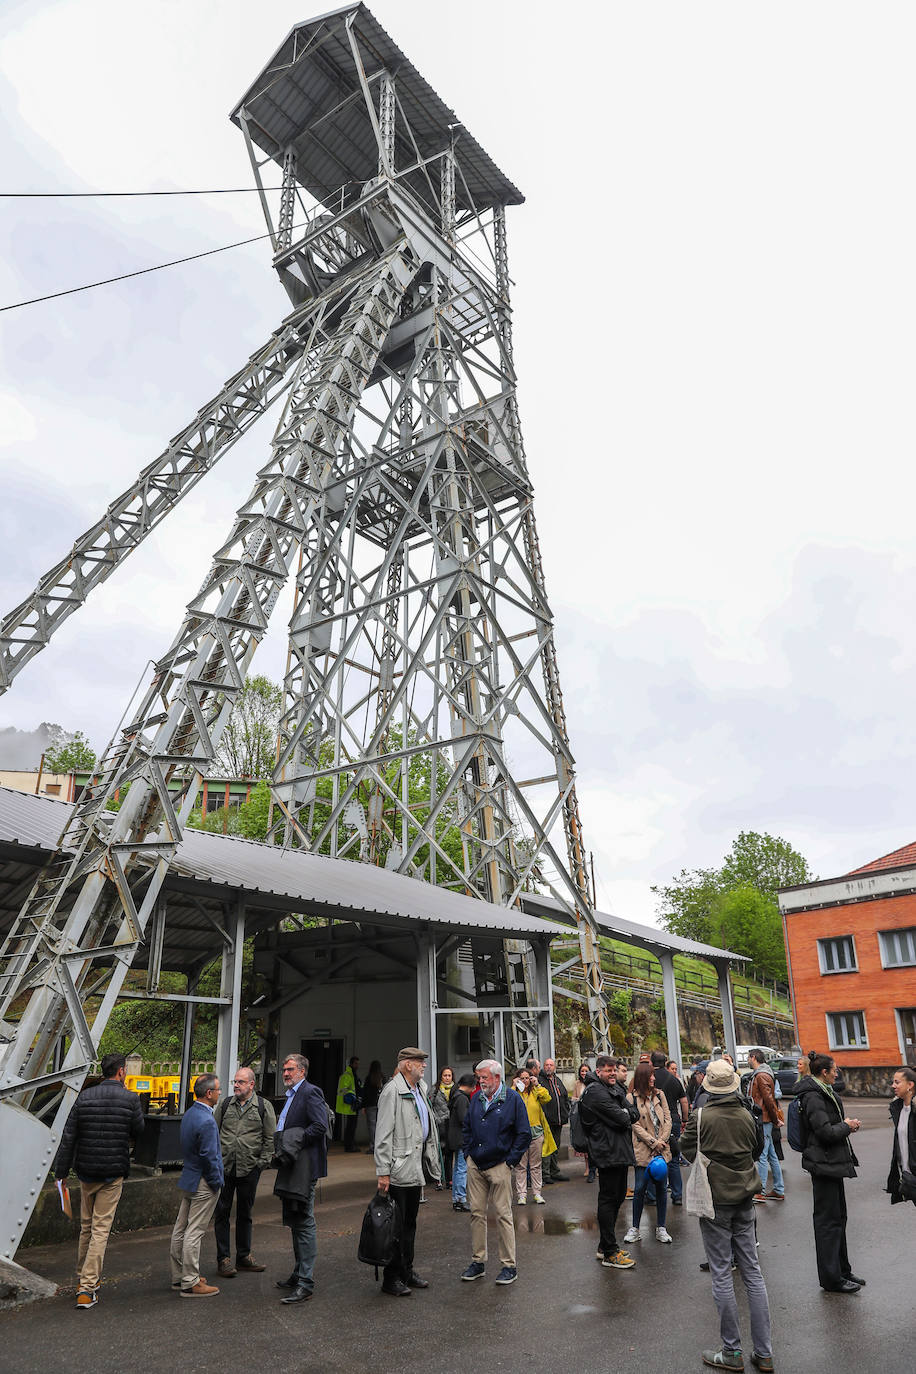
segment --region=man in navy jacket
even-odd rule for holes
[[[203,1074],[196,1079],[193,1086],[195,1100],[182,1118],[180,1136],[184,1165],[178,1184],[182,1200],[171,1238],[170,1253],[172,1289],[179,1289],[181,1297],[205,1297],[214,1295],[220,1291],[201,1277],[199,1267],[201,1242],[210,1225],[224,1182],[224,1175],[218,1128],[214,1116],[214,1108],[219,1099],[220,1085],[216,1074]]]
[[[487,1256],[487,1212],[489,1200],[493,1201],[496,1220],[501,1271],[496,1280],[496,1284],[512,1284],[517,1277],[515,1231],[512,1210],[512,1172],[531,1142],[532,1134],[525,1105],[519,1093],[507,1090],[502,1081],[502,1068],[496,1060],[484,1060],[475,1067],[481,1090],[472,1098],[463,1126],[463,1148],[468,1162],[467,1195],[471,1210],[472,1262],[460,1277],[468,1282],[484,1275]]]
[[[301,1054],[289,1054],[284,1061],[282,1071],[286,1092],[286,1102],[278,1118],[274,1157],[279,1169],[273,1192],[282,1198],[282,1222],[291,1229],[295,1266],[288,1279],[277,1281],[277,1287],[288,1290],[280,1300],[284,1305],[309,1300],[314,1290],[314,1270],[317,1258],[317,1239],[314,1215],[314,1197],[317,1180],[327,1175],[327,1105],[320,1088],[307,1080],[309,1060]]]

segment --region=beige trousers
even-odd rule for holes
[[[173,1284],[179,1283],[183,1289],[192,1288],[200,1279],[200,1251],[203,1237],[207,1233],[220,1196],[220,1189],[213,1191],[202,1177],[196,1192],[191,1194],[181,1190],[181,1204],[171,1237],[170,1252],[171,1280]]]
[[[534,1194],[540,1194],[543,1186],[542,1167],[542,1155],[544,1140],[543,1136],[532,1137],[531,1144],[522,1156],[514,1171],[516,1193],[520,1200],[526,1198],[527,1192],[527,1174],[530,1166],[531,1180],[531,1189]]]
[[[469,1156],[467,1166],[467,1197],[471,1212],[471,1233],[474,1262],[485,1263],[487,1259],[487,1207],[492,1200],[497,1226],[499,1258],[503,1266],[516,1267],[515,1231],[512,1208],[513,1204],[512,1187],[513,1171],[505,1162],[481,1171]]]
[[[80,1182],[81,1196],[81,1226],[78,1251],[78,1284],[81,1291],[93,1291],[99,1287],[107,1244],[123,1185],[123,1177],[109,1182]]]

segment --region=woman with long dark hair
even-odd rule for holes
[[[844,1179],[855,1177],[858,1162],[849,1137],[860,1129],[860,1120],[846,1116],[844,1107],[834,1088],[838,1075],[835,1061],[832,1056],[813,1051],[808,1053],[809,1073],[796,1087],[796,1097],[800,1100],[804,1120],[802,1166],[812,1177],[813,1221],[819,1283],[825,1291],[849,1294],[858,1292],[865,1282],[852,1272],[847,1253],[846,1230],[847,1218]]]
[[[362,1104],[366,1115],[369,1143],[366,1153],[374,1153],[375,1137],[379,1095],[386,1080],[379,1060],[372,1060],[363,1086],[362,1097]]]
[[[913,1099],[916,1092],[916,1072],[912,1067],[906,1066],[895,1071],[893,1079],[894,1098],[890,1105],[890,1114],[894,1128],[891,1164],[886,1190],[891,1196],[892,1205],[907,1200],[916,1203],[916,1113],[912,1109]]]
[[[595,1074],[584,1060],[578,1067],[575,1084],[571,1096],[572,1101],[578,1101],[588,1084],[595,1080]],[[575,1151],[576,1157],[585,1161],[584,1175],[587,1181],[594,1182],[596,1178],[596,1170],[588,1155]]]
[[[639,1227],[649,1181],[648,1165],[653,1158],[660,1157],[667,1163],[672,1159],[669,1142],[671,1131],[671,1115],[665,1095],[655,1088],[655,1074],[652,1064],[640,1062],[635,1071],[629,1100],[639,1113],[639,1117],[632,1127],[635,1169],[632,1223],[624,1238],[625,1244],[641,1240]],[[660,1181],[656,1187],[657,1212],[655,1234],[657,1240],[663,1243],[671,1243],[672,1239],[665,1227],[667,1200],[667,1185]]]

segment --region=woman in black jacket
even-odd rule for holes
[[[891,1196],[892,1205],[909,1199],[916,1204],[914,1184],[902,1177],[904,1171],[916,1179],[916,1113],[912,1109],[913,1098],[916,1091],[916,1071],[909,1067],[903,1067],[895,1072],[893,1081],[894,1099],[890,1105],[890,1114],[894,1128],[891,1164],[886,1190]]]
[[[846,1233],[847,1213],[843,1179],[856,1176],[857,1159],[851,1147],[850,1135],[860,1129],[859,1119],[846,1117],[842,1102],[833,1090],[838,1075],[834,1058],[811,1051],[809,1075],[796,1085],[796,1096],[800,1099],[805,1123],[805,1145],[802,1155],[802,1166],[812,1177],[813,1201],[813,1221],[819,1282],[826,1292],[857,1293],[865,1281],[852,1274],[847,1254]]]
[[[467,1161],[462,1149],[463,1141],[463,1127],[472,1094],[477,1090],[477,1080],[474,1074],[465,1074],[459,1078],[449,1097],[449,1113],[447,1129],[447,1145],[453,1156],[452,1187],[453,1210],[471,1212],[466,1195],[467,1173]]]

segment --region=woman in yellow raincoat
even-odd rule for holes
[[[542,1205],[545,1201],[541,1193],[542,1185],[542,1160],[555,1152],[557,1147],[542,1105],[550,1100],[549,1092],[538,1081],[537,1076],[523,1068],[516,1076],[512,1086],[521,1095],[525,1105],[532,1133],[532,1142],[514,1169],[516,1198],[519,1205],[525,1205],[527,1200],[527,1179],[529,1168],[534,1203]]]

